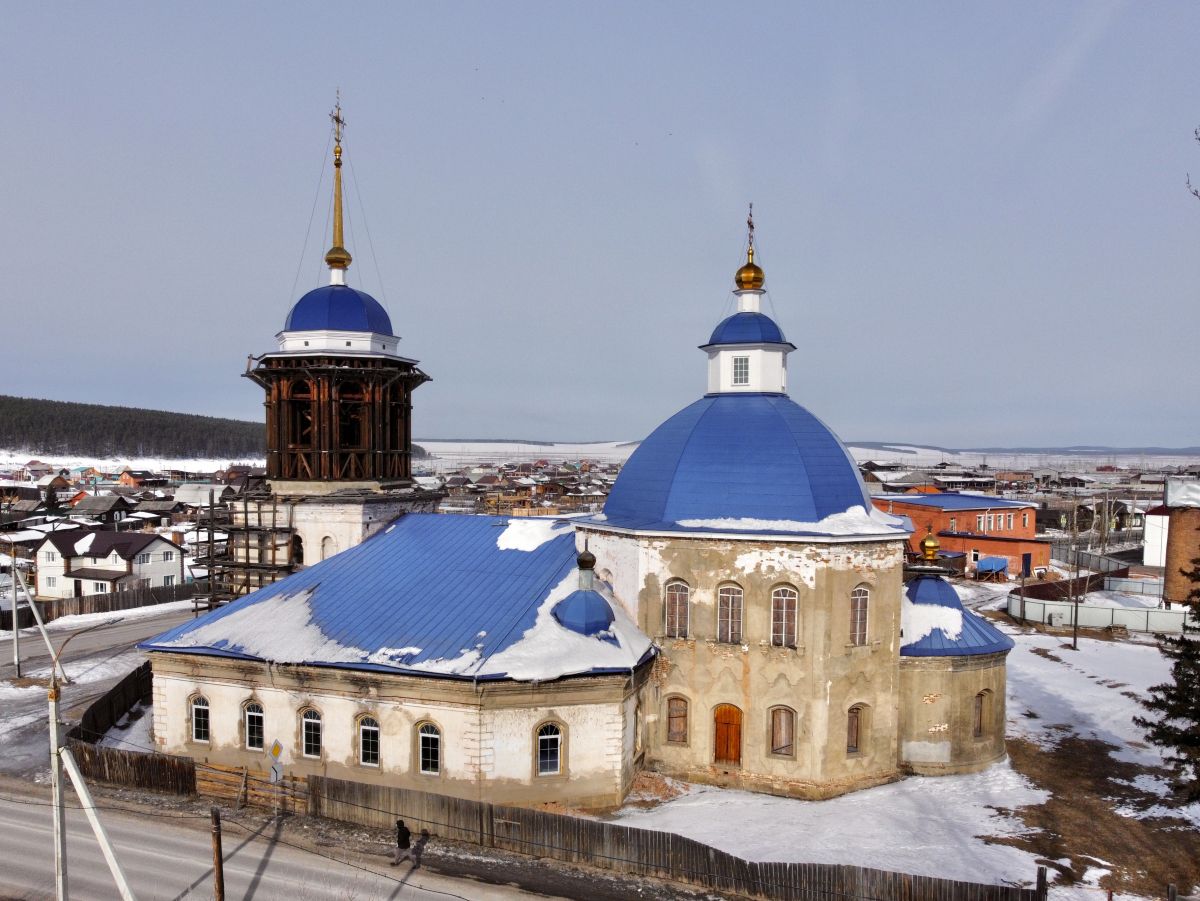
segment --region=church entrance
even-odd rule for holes
[[[715,764],[740,765],[742,745],[742,711],[736,706],[724,704],[716,707],[714,714],[715,731],[714,760]]]

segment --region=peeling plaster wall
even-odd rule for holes
[[[625,753],[626,718],[643,678],[631,680],[628,675],[565,680],[538,685],[511,683],[481,687],[465,682],[307,667],[270,667],[252,662],[158,652],[151,654],[154,677],[154,732],[157,749],[207,762],[266,770],[270,763],[266,751],[276,739],[284,746],[281,758],[289,775],[311,774],[418,789],[461,797],[522,804],[552,801],[604,808],[622,802],[635,766]],[[535,730],[548,720],[564,728],[562,775],[537,777]],[[416,730],[422,722],[433,722],[441,731],[441,772],[436,775],[420,774]],[[358,763],[358,717],[374,716],[381,728],[380,765],[369,766]],[[322,714],[322,755],[317,759],[302,756],[300,712],[308,706]],[[246,750],[242,707],[252,699],[264,707],[265,750]],[[191,734],[190,699],[201,692],[210,704],[210,741],[194,742]]]
[[[1006,694],[1006,653],[950,657],[901,657],[899,695],[901,764],[906,771],[924,775],[937,775],[976,772],[1005,758]],[[974,736],[974,699],[982,691],[989,692],[984,710],[983,735]]]
[[[688,779],[810,798],[827,797],[898,777],[898,718],[899,616],[902,587],[903,540],[816,542],[683,536],[655,537],[611,533],[589,526],[581,528],[597,558],[597,572],[612,584],[614,594],[664,650],[663,659],[656,664],[644,705],[647,762],[656,768]],[[718,704],[733,704],[743,711],[741,766],[714,765],[714,710]],[[771,591],[783,583],[798,590],[798,637],[796,649],[771,646]],[[742,644],[717,642],[717,593],[720,585],[733,582],[744,591]],[[677,577],[692,587],[689,638],[669,639],[664,636],[664,587]],[[796,712],[795,754],[787,757],[770,753],[770,708],[785,705]],[[850,643],[850,591],[862,584],[871,589],[867,645],[859,647]],[[666,742],[666,702],[674,694],[689,702],[688,738],[684,744]],[[862,751],[847,755],[847,710],[856,704],[865,707]]]

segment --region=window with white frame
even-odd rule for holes
[[[169,587],[175,584],[176,577],[173,575],[167,575],[163,577],[163,583],[164,587]]]
[[[305,709],[302,714],[302,752],[304,757],[320,757],[322,749],[322,725],[321,716],[315,709]]]
[[[980,513],[976,518],[976,532],[983,532],[984,528],[984,516]]]
[[[1023,511],[1022,516],[1022,528],[1028,528],[1028,513]]]
[[[422,723],[418,729],[418,748],[420,773],[428,775],[436,775],[440,773],[440,730],[431,723]]]
[[[142,553],[138,555],[136,561],[139,564],[149,564],[151,561],[151,553]]]
[[[742,643],[743,596],[743,592],[741,588],[735,585],[727,585],[720,588],[718,594],[718,641],[728,643]]]
[[[689,617],[690,589],[688,585],[681,581],[673,581],[666,586],[665,610],[665,633],[668,638],[687,638],[689,633]]]
[[[174,551],[164,551],[163,554],[163,562],[169,562],[173,561],[174,557]]]
[[[55,576],[49,576],[45,578],[46,587],[53,588],[57,586],[57,580]]]
[[[748,356],[736,356],[732,358],[732,384],[736,386],[741,385],[748,385],[750,381],[750,361]]]
[[[851,592],[850,627],[850,644],[857,646],[862,646],[866,644],[868,631],[869,589],[864,586],[859,586]]]
[[[561,729],[555,723],[546,723],[537,730],[537,772],[538,776],[558,775],[561,771],[561,746],[562,736]]]
[[[953,532],[957,531],[956,524],[956,518],[952,517],[949,520],[949,531]]]
[[[1007,516],[1007,529],[1012,530],[1014,526],[1014,514],[1010,513]]]
[[[777,647],[796,647],[798,592],[789,586],[778,586],[772,592],[772,624],[771,643]]]
[[[93,592],[99,594],[108,593],[108,584],[104,582],[96,581],[92,583]]]
[[[195,696],[191,702],[192,740],[196,742],[208,742],[210,737],[209,702],[202,696]]]
[[[380,761],[380,727],[378,721],[371,717],[362,717],[359,721],[359,761],[362,765],[371,766],[378,766]]]
[[[264,746],[264,738],[265,728],[263,707],[255,701],[244,706],[245,747],[249,750],[262,750]]]
[[[57,555],[55,551],[47,551],[43,552],[43,558],[45,562],[55,562],[57,559]]]

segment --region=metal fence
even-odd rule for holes
[[[1008,595],[1007,612],[1011,617],[1067,628],[1074,628],[1074,616],[1078,613],[1080,627],[1096,629],[1123,627],[1132,632],[1171,634],[1181,634],[1186,612],[1182,609],[1099,607],[1062,601],[1042,600],[1027,596],[1023,600],[1018,591]],[[1192,617],[1191,624],[1200,627],[1200,620]]]
[[[1104,580],[1104,590],[1143,595],[1162,598],[1164,587],[1163,579],[1141,579],[1107,576]]]

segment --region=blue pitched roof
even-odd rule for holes
[[[573,528],[565,522],[533,550],[499,549],[498,539],[510,525],[508,518],[446,514],[407,514],[367,541],[197,619],[139,644],[142,649],[393,672],[404,671],[464,678],[502,678],[507,674],[488,666],[489,659],[517,645],[537,621],[539,608],[576,568]],[[586,646],[563,672],[544,676],[611,671],[606,665],[594,665]],[[618,668],[626,671],[650,653],[648,638],[644,647],[623,646],[633,657]],[[612,643],[597,639],[588,643],[597,649],[594,660],[612,660]]]
[[[717,325],[705,347],[723,344],[756,344],[763,343],[788,344],[781,329],[771,318],[760,312],[738,312],[726,318]]]
[[[875,501],[892,501],[947,510],[979,510],[1005,508],[1027,508],[1036,509],[1037,505],[1033,503],[988,496],[958,494],[954,493],[930,493],[928,494],[885,494],[875,496]]]
[[[831,430],[821,421],[783,394],[709,394],[672,416],[645,439],[623,467],[609,495],[603,511],[605,524],[624,528],[681,531],[678,521],[738,518],[815,522],[858,505],[869,511],[871,505],[852,457]]]
[[[342,331],[370,332],[392,336],[393,332],[389,316],[380,303],[368,294],[345,285],[326,285],[310,291],[301,297],[292,308],[285,323],[284,331],[338,330]]]
[[[944,578],[934,574],[919,574],[906,585],[905,592],[908,601],[915,605],[928,605],[958,610],[962,617],[962,628],[957,638],[950,638],[941,628],[934,628],[925,636],[910,644],[901,643],[900,656],[928,657],[981,655],[1009,651],[1015,642],[986,620],[963,608],[960,599],[952,586]]]

